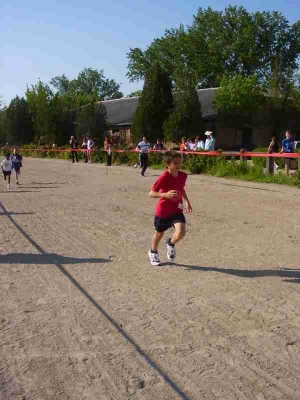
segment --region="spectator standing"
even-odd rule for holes
[[[286,138],[282,141],[282,148],[280,152],[283,153],[294,153],[294,142],[293,135],[291,130],[286,130],[285,134]],[[290,162],[290,158],[285,158],[285,172],[287,176],[289,176]]]
[[[157,141],[153,148],[155,150],[162,150],[166,149],[164,147],[164,145],[161,139],[157,139]]]
[[[107,156],[107,164],[105,165],[110,166],[112,165],[112,144],[109,142],[108,141],[106,146]]]
[[[72,161],[73,164],[75,162],[75,158],[77,163],[79,162],[78,157],[77,151],[76,150],[78,147],[78,142],[75,136],[71,136],[69,141],[70,145]]]
[[[191,138],[189,142],[189,147],[190,151],[195,151],[197,147],[197,143],[196,143],[194,138]]]
[[[90,136],[87,136],[87,147],[88,159],[88,163],[92,163],[92,158],[91,154],[93,150],[94,146],[94,142]]]
[[[211,131],[206,131],[205,134],[207,137],[206,141],[205,142],[205,150],[208,151],[214,151],[215,145],[215,140]]]
[[[189,149],[187,139],[186,141],[186,137],[182,137],[180,145],[180,151],[185,151]]]
[[[84,151],[83,150],[84,162],[87,163],[88,163],[88,158],[87,145],[87,141],[88,141],[86,136],[84,136],[83,141],[81,147]]]
[[[272,136],[271,139],[271,141],[268,148],[268,153],[270,154],[275,153],[279,153],[280,149],[279,144],[277,140],[276,136]],[[272,162],[274,162],[274,167],[276,171],[278,168],[278,166],[275,161]],[[275,159],[273,157],[272,160],[273,160]]]

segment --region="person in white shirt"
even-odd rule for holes
[[[205,134],[207,137],[206,141],[205,142],[205,150],[208,151],[214,151],[215,144],[215,140],[211,131],[206,131]]]
[[[9,153],[8,154],[7,152],[6,157],[1,163],[2,174],[5,182],[7,177],[7,188],[10,189],[11,176],[12,168],[12,162],[11,157]]]
[[[147,139],[147,137],[143,137],[143,141],[139,142],[136,149],[139,151],[140,155],[140,160],[142,169],[141,174],[141,176],[146,176],[144,175],[148,166],[148,153],[151,145],[150,144]]]
[[[92,163],[92,160],[91,153],[94,147],[94,142],[89,135],[88,137],[87,135],[87,145],[88,159],[88,163]]]
[[[189,150],[191,151],[195,151],[197,146],[197,143],[196,143],[194,138],[191,138],[189,142]]]

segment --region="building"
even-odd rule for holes
[[[229,126],[226,120],[220,118],[214,108],[213,100],[219,88],[202,89],[197,91],[201,105],[202,118],[204,119],[206,125],[206,129],[214,131],[216,139],[216,148],[229,149],[235,149],[246,148],[249,150],[255,147],[264,147],[268,146],[272,135],[272,131],[271,127],[263,127],[263,124],[258,123],[254,126],[249,125],[245,125],[243,129],[236,130]],[[118,132],[118,135],[123,138],[124,142],[129,143],[132,141],[130,131],[132,120],[139,101],[139,97],[132,97],[103,101],[102,103],[106,108],[108,120],[110,128],[109,135],[113,134],[113,132]],[[291,117],[288,124],[287,128],[294,129],[296,134],[297,132],[297,121]],[[266,113],[262,112],[259,117],[262,121]],[[199,132],[200,137],[205,132]]]

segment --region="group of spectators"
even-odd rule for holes
[[[285,139],[282,140],[282,145],[280,146],[276,136],[272,136],[270,144],[268,148],[268,152],[269,154],[278,153],[294,153],[295,151],[295,143],[294,139],[295,139],[292,131],[288,129],[285,133]],[[286,175],[289,175],[289,171],[291,164],[291,159],[286,157],[285,162],[285,171]],[[278,166],[274,160],[274,168],[277,170]]]
[[[205,134],[205,138],[200,138],[200,136],[196,136],[196,138],[192,138],[188,139],[186,137],[182,137],[180,145],[180,150],[183,151],[214,151],[215,147],[215,138],[213,137],[213,133],[210,131],[206,131]]]
[[[91,137],[87,135],[83,137],[82,143],[80,147],[83,151],[84,159],[85,163],[92,163],[92,160],[91,153],[94,147],[94,142]],[[71,136],[69,141],[71,153],[72,161],[72,163],[74,163],[76,159],[77,164],[79,161],[78,156],[78,152],[79,144],[77,139],[75,136]]]

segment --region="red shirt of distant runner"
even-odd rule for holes
[[[187,178],[187,174],[181,171],[178,172],[178,176],[174,177],[169,171],[166,171],[157,179],[151,190],[162,193],[166,193],[171,190],[177,190],[178,197],[174,200],[164,198],[160,198],[157,204],[155,215],[161,218],[167,219],[177,214],[183,213],[183,209],[182,205],[183,201],[182,195]]]

